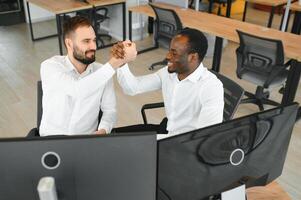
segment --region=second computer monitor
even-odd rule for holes
[[[241,184],[246,184],[247,187],[258,185],[264,185],[272,181],[281,175],[292,131],[296,118],[298,107],[297,103],[291,105],[277,108],[263,112],[258,113],[187,133],[162,140],[158,142],[158,200],[201,200],[230,189]]]

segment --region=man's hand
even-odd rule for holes
[[[102,135],[107,134],[105,129],[100,129],[100,130],[93,132],[96,134]]]
[[[136,60],[135,59],[137,55],[136,44],[128,40],[127,40],[123,42],[119,42],[113,46],[110,52],[111,60],[110,58],[109,62],[113,68],[117,68],[125,64],[134,60]]]
[[[126,61],[126,63],[130,62],[135,60],[137,56],[137,52],[135,43],[128,40],[127,40],[123,42],[125,55],[124,54],[125,58],[124,58]]]
[[[110,57],[113,57],[117,59],[124,59],[125,53],[124,49],[124,45],[123,42],[118,42],[117,44],[113,45],[113,47],[111,49],[110,53]]]

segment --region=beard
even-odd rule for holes
[[[93,50],[89,50],[84,52],[79,50],[77,47],[75,47],[73,53],[73,57],[78,61],[86,65],[88,65],[94,62],[95,62],[95,53],[97,51]],[[86,55],[89,53],[92,52],[94,53],[91,57],[89,57]]]

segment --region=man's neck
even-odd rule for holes
[[[86,70],[87,66],[87,65],[82,63],[77,60],[72,56],[71,57],[68,53],[68,57],[70,61],[73,65],[79,74],[81,74]]]
[[[191,67],[189,67],[190,70],[185,73],[178,74],[178,78],[180,82],[181,81],[183,80],[191,74],[199,67],[200,63],[199,64],[195,64]]]

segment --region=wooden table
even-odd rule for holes
[[[64,14],[81,10],[91,9],[92,7],[93,6],[83,2],[71,0],[28,0],[26,1],[28,14],[29,22],[31,37],[32,41],[35,41],[44,39],[52,37],[58,37],[59,45],[59,50],[61,55],[63,54],[61,37],[62,33],[61,26],[61,22],[60,18],[61,14]],[[57,34],[54,34],[36,38],[34,36],[31,17],[29,3],[33,4],[55,14],[56,18],[57,30]]]
[[[301,30],[301,6],[298,1],[293,3],[292,2],[290,9],[290,11],[294,11],[295,13],[295,15],[292,28],[291,32],[296,34],[300,34]],[[291,15],[291,12],[290,13]]]
[[[291,200],[291,198],[289,196],[283,189],[276,181],[275,181],[263,187],[252,187],[247,189],[247,194],[248,200]]]
[[[184,9],[166,4],[162,4],[156,3],[155,5],[165,8],[174,9],[178,15],[184,26],[197,29],[209,34],[215,35],[216,37],[212,69],[219,73],[222,50],[222,42],[224,38],[234,42],[239,43],[239,38],[236,29],[250,34],[269,38],[282,40],[284,48],[285,56],[293,60],[290,68],[282,100],[283,105],[294,101],[295,96],[300,77],[301,67],[301,36],[261,26],[215,15],[190,9]],[[149,5],[143,5],[129,8],[129,35],[130,41],[132,36],[131,17],[133,12],[144,14],[155,18],[155,14]],[[141,53],[157,48],[156,45],[152,47],[138,52]]]
[[[126,37],[126,31],[125,12],[126,14],[125,7],[125,0],[87,0],[87,2],[83,2],[76,0],[28,0],[26,1],[27,5],[27,9],[28,13],[29,21],[31,36],[32,41],[35,41],[44,39],[56,36],[58,37],[60,55],[64,54],[63,53],[62,46],[61,34],[62,36],[61,23],[60,16],[63,15],[74,12],[86,10],[93,9],[95,14],[95,9],[98,7],[118,4],[122,4],[123,8],[123,38],[125,41]],[[45,36],[37,38],[34,37],[31,18],[30,11],[29,3],[33,4],[55,14],[56,18],[57,30],[57,34]],[[113,45],[111,44],[102,47],[102,48]]]
[[[271,10],[267,27],[271,27],[275,11],[276,8],[285,5],[287,2],[287,0],[245,0],[245,4],[243,16],[243,21],[245,21],[247,9],[248,3],[254,3],[267,6],[271,6]]]

